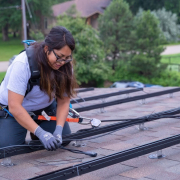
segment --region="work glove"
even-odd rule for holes
[[[62,133],[63,127],[59,125],[57,125],[55,130],[53,134],[53,135],[58,141],[58,147],[60,147],[62,143]]]
[[[48,151],[52,151],[58,149],[58,140],[56,140],[56,139],[52,134],[48,132],[43,130],[40,126],[38,126],[34,133],[39,139],[44,146],[46,150],[47,149]]]

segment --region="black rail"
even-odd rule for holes
[[[115,123],[111,125],[101,126],[103,127],[93,128],[88,130],[70,134],[65,136],[63,136],[63,141],[68,141],[68,139],[81,139],[109,132],[122,129],[135,125],[159,119],[159,116],[164,115],[172,115],[179,114],[180,112],[180,108],[176,108],[167,111],[163,111],[158,113],[154,113],[153,116],[149,115],[150,116],[145,116],[129,121],[125,122]],[[10,147],[0,148],[0,159],[13,156],[20,154],[28,153],[44,149],[43,147],[26,147],[22,146],[24,147]]]
[[[82,92],[91,91],[95,89],[93,87],[89,87],[91,88],[79,89],[75,90],[79,93]]]
[[[79,99],[75,99],[73,100],[72,98],[71,103],[72,104],[74,104],[78,102],[78,103],[86,101],[95,100],[103,98],[106,98],[119,95],[127,94],[139,91],[141,91],[144,89],[140,88],[138,89],[133,89],[122,91],[120,91],[112,93],[105,94],[89,97]]]
[[[174,88],[172,89],[163,91],[152,93],[147,94],[143,95],[136,96],[128,98],[112,101],[98,104],[82,107],[76,108],[74,109],[78,112],[88,111],[91,110],[101,108],[114,105],[125,103],[138,100],[145,99],[153,97],[167,94],[172,93],[174,93],[180,91],[180,88]]]
[[[94,160],[83,163],[66,168],[62,169],[49,173],[32,178],[29,180],[59,180],[59,179],[63,180],[68,179],[73,177],[91,172],[108,166],[112,165],[131,159],[150,153],[156,151],[175,145],[180,143],[180,134],[174,136],[163,139],[150,143],[140,146],[130,149],[116,153],[110,155]]]

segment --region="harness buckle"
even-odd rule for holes
[[[8,114],[8,113],[4,111],[4,107],[5,108],[8,106],[4,106],[0,105],[0,109],[1,113],[0,112],[1,116],[0,117],[2,117],[7,118]]]

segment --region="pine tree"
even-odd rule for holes
[[[145,76],[150,78],[157,75],[163,71],[165,67],[160,64],[161,57],[161,53],[162,53],[164,49],[162,45],[164,42],[164,37],[160,28],[159,27],[158,23],[159,23],[157,18],[153,15],[152,15],[150,11],[145,11],[140,15],[142,16],[137,16],[134,23],[135,33],[137,39],[134,47],[134,51],[136,52],[132,59],[131,58],[129,69],[131,73],[135,73],[136,74]]]
[[[100,16],[99,21],[99,26],[100,36],[104,43],[105,50],[106,54],[112,58],[112,69],[115,69],[116,60],[123,57],[123,54],[128,52],[130,49],[131,40],[132,20],[132,14],[130,10],[129,9],[129,5],[123,0],[113,0],[111,3],[104,12],[104,14]]]

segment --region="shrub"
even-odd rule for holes
[[[31,30],[30,33],[30,37],[34,40],[39,41],[44,40],[44,36],[42,32],[38,30],[34,31]]]
[[[119,64],[117,69],[114,74],[108,77],[108,80],[112,82],[114,82],[124,80],[133,81],[137,81],[141,82],[145,84],[152,84],[166,86],[179,86],[180,84],[180,72],[170,71],[166,70],[160,73],[159,75],[152,78],[148,78],[144,76],[138,75],[140,74],[130,73],[130,72],[128,68],[128,64]]]

